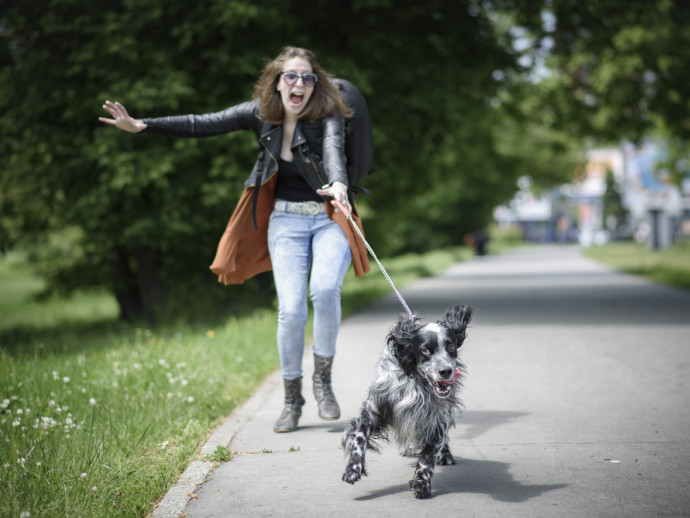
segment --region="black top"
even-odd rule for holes
[[[303,201],[316,201],[323,202],[323,199],[314,190],[310,188],[306,181],[301,174],[294,162],[289,162],[279,158],[278,176],[275,191],[275,197],[283,200],[300,202]]]

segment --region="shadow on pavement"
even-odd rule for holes
[[[565,488],[569,484],[531,485],[525,485],[517,482],[509,472],[510,464],[494,461],[470,459],[460,459],[456,457],[457,465],[438,467],[432,481],[432,493],[430,499],[440,495],[456,493],[472,493],[485,494],[496,500],[503,502],[520,503],[540,496],[544,493]],[[413,498],[407,485],[397,484],[384,489],[380,489],[356,498],[357,501],[369,501],[397,494],[406,495]]]
[[[510,464],[495,461],[471,459],[456,459],[457,465],[438,468],[432,483],[432,497],[449,493],[474,493],[485,494],[498,501],[504,502],[521,503],[540,496],[544,493],[565,488],[569,484],[531,485],[527,485],[517,482],[509,472]]]
[[[467,428],[460,439],[470,441],[484,434],[491,429],[530,414],[523,412],[497,411],[465,411],[460,424]]]

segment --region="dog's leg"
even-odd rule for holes
[[[342,441],[344,446],[346,455],[348,455],[348,462],[342,477],[343,481],[353,484],[361,479],[362,475],[366,476],[365,457],[371,435],[375,427],[376,420],[366,403],[363,406],[360,417],[349,422]]]
[[[443,446],[439,452],[436,457],[436,465],[452,465],[456,464],[454,457],[447,442],[445,442]]]
[[[430,496],[431,492],[431,480],[434,474],[436,456],[442,451],[444,446],[450,451],[444,439],[444,433],[441,432],[436,440],[426,444],[422,449],[417,462],[413,479],[409,481],[410,490],[412,491],[416,498],[426,498]]]

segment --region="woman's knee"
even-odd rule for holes
[[[340,303],[340,286],[323,286],[312,289],[311,294],[311,298],[314,308],[323,307],[329,308]]]
[[[301,305],[280,305],[278,313],[278,318],[279,322],[293,329],[305,328],[308,316],[308,310],[305,303],[304,307]]]

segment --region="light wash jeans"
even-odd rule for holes
[[[283,377],[286,381],[302,377],[302,361],[305,343],[305,329],[308,316],[307,291],[308,287],[314,311],[314,353],[329,358],[334,356],[337,336],[341,320],[340,290],[344,277],[351,262],[351,251],[345,234],[338,224],[330,220],[326,214],[306,215],[275,211],[271,214],[268,230],[268,243],[279,304],[277,342]]]

